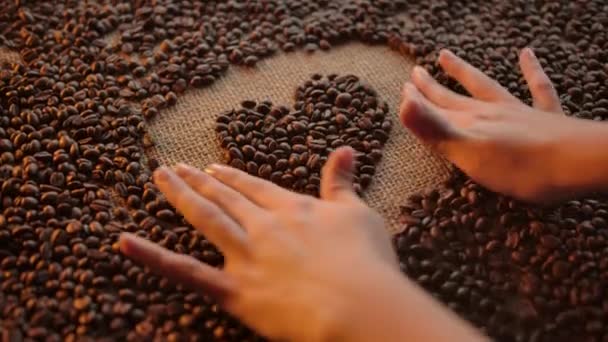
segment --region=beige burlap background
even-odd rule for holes
[[[0,48],[0,64],[7,62],[16,62],[20,61],[20,57],[19,54],[9,50],[5,48]]]
[[[147,154],[167,166],[181,161],[201,168],[213,162],[222,161],[222,153],[214,130],[216,115],[224,110],[237,107],[242,100],[249,99],[261,100],[268,99],[277,104],[292,105],[295,88],[313,73],[353,73],[372,85],[381,97],[389,103],[394,126],[372,185],[365,193],[366,202],[381,213],[387,220],[389,230],[394,233],[401,227],[398,223],[399,206],[409,194],[437,184],[447,177],[449,170],[448,164],[422,146],[399,124],[397,113],[402,85],[408,78],[413,62],[384,46],[370,46],[357,43],[332,48],[329,52],[279,54],[263,61],[255,69],[231,67],[227,74],[209,88],[189,91],[179,98],[177,105],[160,113],[149,125],[149,131],[156,144]]]

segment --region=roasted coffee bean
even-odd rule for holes
[[[84,311],[88,309],[91,304],[91,298],[87,296],[87,297],[78,298],[74,300],[73,305],[76,310],[80,311]]]
[[[258,169],[258,176],[265,179],[269,179],[270,176],[272,172],[272,168],[271,166],[267,164],[262,164]]]
[[[293,173],[296,177],[303,178],[307,177],[308,176],[308,172],[307,168],[303,166],[298,166],[300,167],[295,168],[293,172]]]
[[[540,240],[541,245],[549,249],[553,249],[558,247],[560,243],[560,240],[556,237],[552,235],[548,234],[549,235],[543,235]]]
[[[335,101],[336,106],[344,108],[348,107],[351,103],[352,99],[352,95],[349,93],[340,93],[336,98],[336,103]]]

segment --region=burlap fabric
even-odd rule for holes
[[[387,220],[389,230],[393,233],[398,231],[399,206],[409,194],[437,184],[447,177],[449,170],[448,164],[423,146],[399,124],[397,114],[402,86],[409,77],[413,62],[384,46],[370,46],[357,43],[332,48],[329,52],[279,54],[258,64],[256,68],[231,67],[227,74],[209,88],[189,91],[178,99],[177,105],[161,112],[149,125],[149,131],[157,146],[147,151],[148,156],[156,158],[164,165],[171,165],[181,161],[201,168],[213,162],[222,161],[222,153],[214,131],[216,115],[224,110],[237,107],[243,99],[263,100],[268,99],[277,104],[292,105],[295,89],[313,73],[351,73],[359,76],[373,86],[381,97],[389,103],[394,126],[372,185],[364,195],[366,202],[381,213]]]
[[[18,53],[9,50],[5,48],[0,47],[0,64],[8,62],[11,63],[20,61],[20,57]]]

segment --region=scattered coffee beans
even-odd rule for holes
[[[275,106],[270,102],[243,101],[240,109],[227,111],[218,116],[216,128],[221,145],[225,150],[226,162],[235,167],[295,191],[318,196],[322,168],[330,152],[341,146],[348,145],[355,149],[357,156],[357,164],[354,185],[358,192],[370,185],[375,170],[375,166],[382,156],[382,148],[387,140],[391,127],[387,104],[378,99],[376,92],[354,75],[332,75],[324,76],[315,74],[296,90],[294,110],[283,106]]]
[[[555,83],[567,114],[600,121],[608,116],[608,69],[607,8],[604,0],[573,1],[351,0],[257,0],[253,1],[149,0],[135,1],[19,0],[3,2],[0,14],[0,45],[18,52],[22,62],[0,64],[0,329],[5,340],[80,341],[84,340],[253,341],[260,340],[206,298],[173,285],[120,255],[115,242],[120,231],[129,231],[218,267],[224,260],[212,245],[186,224],[151,183],[150,171],[159,165],[154,159],[142,162],[144,150],[155,143],[146,133],[146,121],[173,104],[186,89],[208,86],[224,74],[231,64],[249,66],[279,51],[306,50],[314,54],[350,40],[387,44],[423,64],[442,83],[461,93],[465,91],[442,73],[434,63],[440,48],[448,47],[493,77],[522,99],[531,100],[517,66],[517,54],[524,46],[532,46]],[[506,341],[605,340],[605,241],[606,199],[574,201],[550,211],[529,208],[486,191],[458,175],[446,187],[412,199],[404,210],[406,231],[396,239],[404,271],[441,300],[496,339]],[[370,180],[388,129],[374,116],[387,114],[379,102],[362,110],[369,93],[336,86],[361,82],[322,78],[301,87],[293,110],[263,102],[250,102],[227,114],[219,133],[232,165],[306,193],[317,193],[318,167],[338,140],[359,150],[358,183],[363,189]],[[119,37],[114,43],[107,37],[114,32]]]
[[[402,208],[404,229],[394,240],[401,262],[403,272],[452,309],[498,340],[511,341],[580,340],[581,336],[587,336],[589,340],[603,340],[606,336],[602,323],[606,314],[605,286],[608,263],[608,204],[605,199],[590,199],[569,202],[558,208],[534,208],[490,192],[457,174],[442,187],[410,198]]]

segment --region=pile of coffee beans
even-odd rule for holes
[[[243,101],[240,109],[227,111],[218,116],[216,129],[221,145],[225,150],[226,162],[232,166],[298,192],[318,196],[322,166],[324,165],[330,152],[341,146],[348,145],[355,149],[357,156],[354,182],[355,189],[359,192],[368,187],[375,172],[375,166],[382,156],[382,148],[388,138],[392,123],[387,116],[388,106],[384,101],[379,100],[375,91],[353,75],[330,75],[326,77],[316,74],[298,88],[295,95],[295,105],[293,111],[285,106],[275,106],[270,102]]]
[[[422,65],[441,82],[455,90],[465,93],[464,89],[451,80],[441,71],[436,62],[439,50],[447,48],[497,80],[517,97],[530,102],[530,97],[518,65],[518,55],[523,47],[532,47],[559,93],[566,112],[580,118],[599,120],[608,119],[608,68],[606,64],[608,60],[608,4],[601,0],[577,1],[532,1],[521,0],[499,1],[436,0],[432,1],[421,1],[413,6],[408,6],[407,15],[411,19],[400,34],[389,37],[389,46],[408,56],[414,55],[418,64]]]
[[[441,187],[410,197],[407,203],[402,207],[404,230],[394,241],[405,273],[437,298],[490,335],[502,341],[602,341],[608,338],[604,325],[608,304],[606,289],[608,277],[608,202],[604,199],[588,199],[569,202],[556,208],[535,208],[492,193],[460,175],[456,175]]]
[[[84,1],[4,0],[0,14],[0,46],[19,52],[22,62],[0,65],[0,329],[5,340],[85,341],[89,340],[250,341],[260,340],[203,295],[176,286],[122,256],[115,245],[120,231],[131,232],[220,268],[223,256],[172,209],[150,180],[151,171],[159,162],[141,163],[146,149],[154,143],[146,134],[146,121],[173,104],[186,89],[209,86],[232,65],[254,66],[261,58],[298,49],[312,52],[354,40],[386,45],[412,56],[444,84],[460,92],[465,91],[444,75],[434,63],[439,49],[447,47],[479,67],[528,102],[530,97],[517,66],[517,53],[523,47],[532,46],[555,83],[568,114],[598,121],[608,117],[608,7],[604,0],[488,0],[347,0],[339,1],[317,0],[192,0]],[[404,208],[405,232],[396,239],[405,273],[492,337],[506,341],[603,340],[608,304],[604,304],[606,199],[574,201],[552,210],[531,208],[488,192],[458,174],[445,187],[414,197]],[[308,165],[312,151],[318,151],[320,162],[337,139],[360,146],[359,183],[364,188],[389,128],[377,116],[387,112],[376,98],[375,115],[361,109],[367,99],[376,97],[371,91],[340,90],[351,97],[346,124],[357,130],[340,132],[339,113],[320,110],[332,96],[319,83],[337,84],[338,77],[314,79],[300,89],[294,111],[264,103],[244,102],[243,108],[226,114],[227,134],[220,132],[231,159],[243,155],[241,167],[254,162],[271,179],[277,165],[269,164],[270,138],[280,147],[276,128],[301,130],[315,139],[290,141],[289,149],[299,155],[281,176],[282,184],[313,194],[318,177],[315,163]],[[254,127],[251,140],[234,132]],[[275,120],[272,133],[264,130],[267,121]],[[254,151],[238,142],[244,138]],[[361,108],[352,104],[359,95]]]

